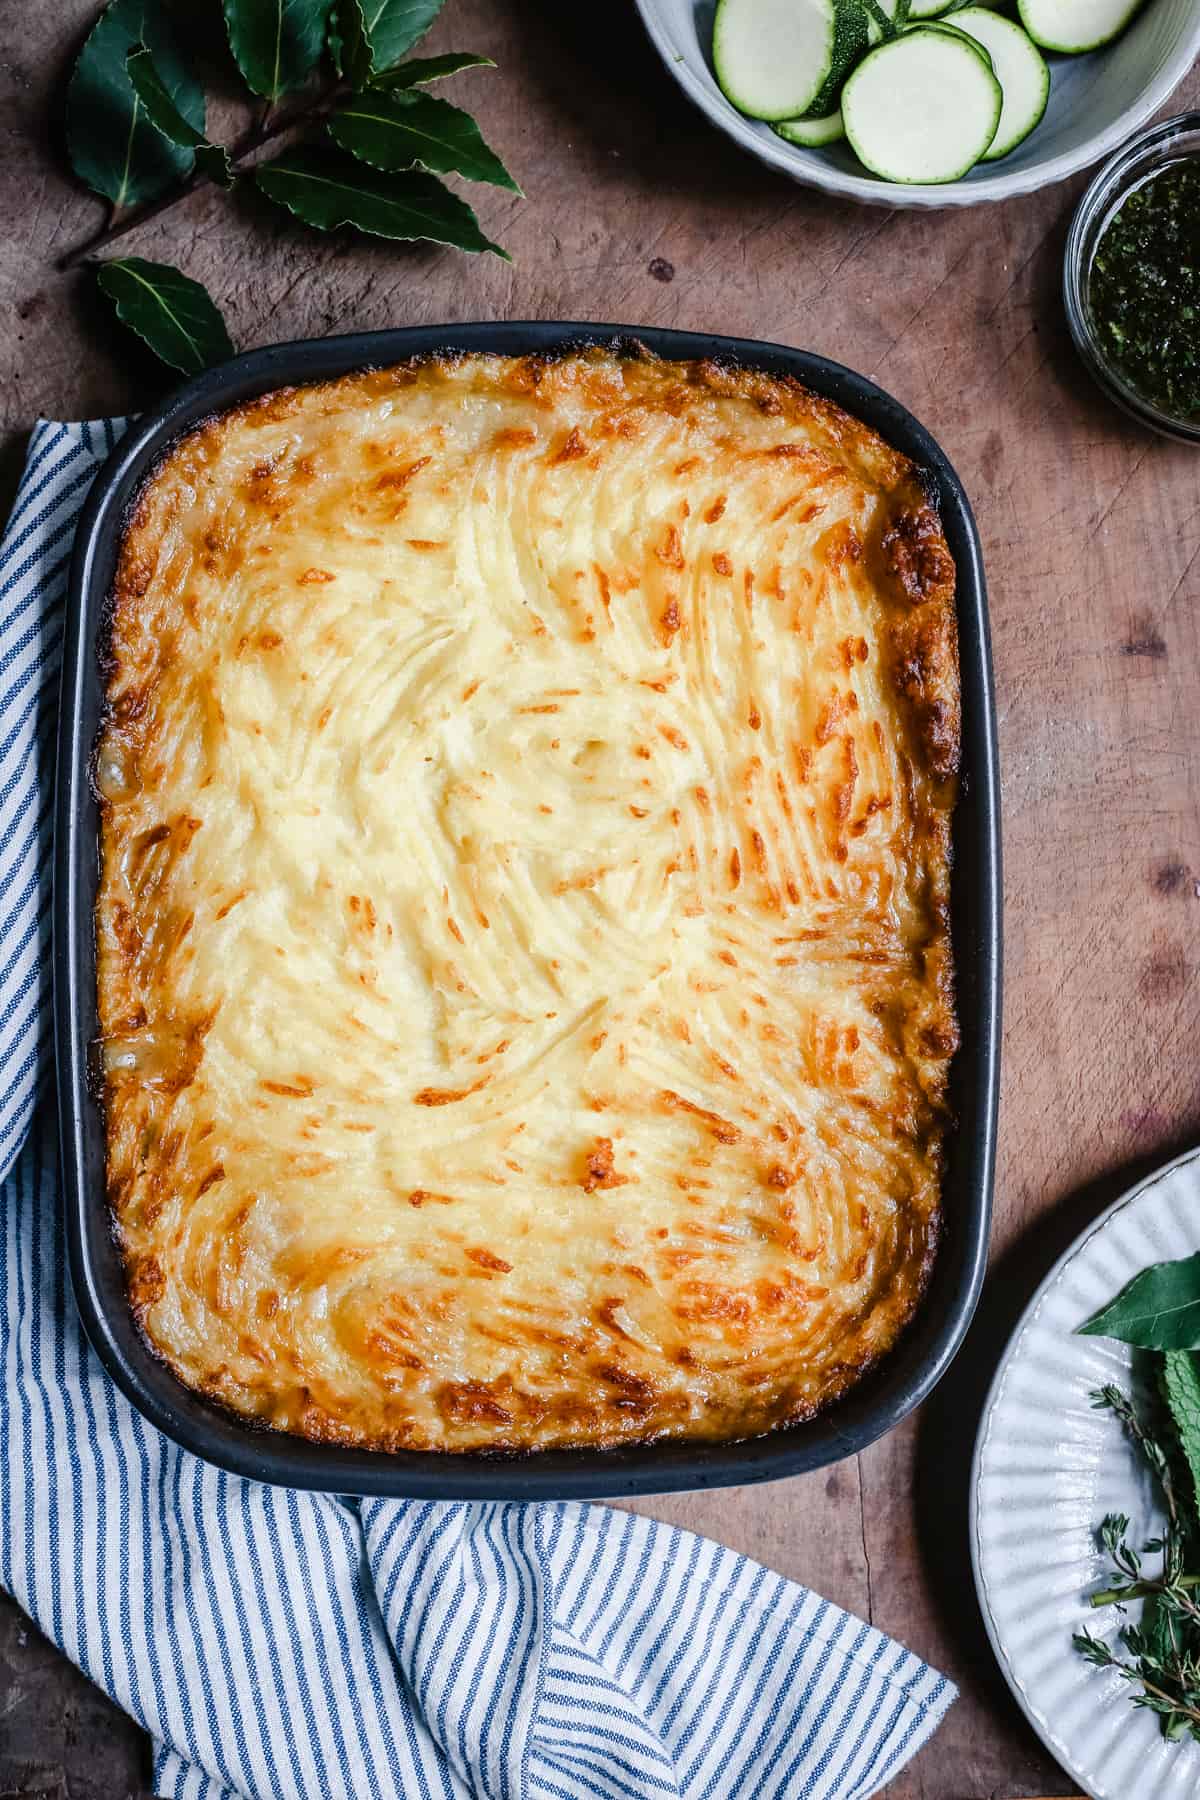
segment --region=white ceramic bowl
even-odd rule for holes
[[[1169,96],[1200,54],[1200,0],[1152,0],[1117,42],[1083,57],[1051,56],[1052,90],[1045,117],[1030,137],[1006,158],[994,164],[981,163],[961,181],[939,185],[905,185],[885,182],[866,172],[845,143],[817,149],[789,145],[766,125],[742,116],[722,94],[711,68],[713,0],[636,0],[647,31],[672,75],[709,118],[742,146],[799,182],[863,203],[930,208],[967,205],[1021,195],[1067,177],[1104,157],[1148,120]]]

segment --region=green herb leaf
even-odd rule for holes
[[[1191,1474],[1193,1487],[1193,1517],[1200,1503],[1200,1371],[1195,1356],[1187,1351],[1168,1351],[1164,1357],[1163,1386],[1181,1449]]]
[[[196,147],[195,153],[197,166],[204,176],[222,188],[232,188],[236,178],[228,150],[224,146],[206,142]]]
[[[441,10],[445,0],[360,0],[365,36],[371,52],[371,65],[373,72],[388,69],[405,55],[427,31]]]
[[[330,32],[330,48],[337,68],[356,88],[391,70],[425,32],[441,10],[444,0],[335,0]]]
[[[1078,1329],[1084,1334],[1110,1337],[1139,1347],[1166,1350],[1194,1349],[1200,1346],[1200,1252],[1184,1259],[1152,1265],[1136,1276],[1110,1303]]]
[[[330,53],[338,72],[356,87],[365,85],[372,73],[372,55],[365,22],[363,0],[334,0],[329,27],[328,38]]]
[[[98,284],[113,302],[120,321],[138,334],[162,361],[188,374],[195,373],[234,354],[223,318],[204,288],[173,267],[134,257],[102,263],[97,270]]]
[[[157,69],[148,46],[139,43],[130,50],[126,59],[127,74],[146,116],[158,131],[172,143],[194,150],[198,165],[206,176],[225,187],[231,186],[234,178],[228,153],[223,146],[210,143],[178,110]]]
[[[82,47],[68,87],[68,148],[73,169],[88,186],[123,208],[151,198],[189,172],[193,164],[193,149],[171,141],[151,121],[130,81],[125,62],[133,46],[143,43],[150,51],[162,86],[177,112],[198,132],[203,133],[205,118],[204,94],[183,59],[164,10],[155,0],[110,0]]]
[[[469,252],[491,251],[508,261],[507,253],[482,234],[473,210],[430,175],[415,173],[389,174],[373,171],[349,156],[318,147],[303,145],[256,169],[255,178],[263,192],[308,224],[323,230],[349,226],[369,234],[396,240],[426,240],[447,244]]]
[[[301,86],[319,60],[325,41],[331,0],[222,0],[230,47],[241,74],[254,92],[272,102]]]
[[[469,68],[497,66],[491,58],[468,53],[449,53],[438,56],[411,59],[372,77],[370,85],[374,88],[388,90],[403,89],[440,80]]]
[[[1179,1382],[1163,1380],[1170,1408],[1159,1405],[1141,1415],[1130,1398],[1111,1384],[1091,1396],[1094,1405],[1112,1411],[1159,1480],[1168,1515],[1164,1530],[1137,1549],[1129,1538],[1130,1519],[1126,1514],[1110,1514],[1102,1521],[1096,1536],[1113,1572],[1103,1588],[1088,1595],[1092,1608],[1117,1606],[1124,1619],[1114,1644],[1085,1631],[1074,1634],[1075,1649],[1096,1666],[1113,1670],[1132,1686],[1131,1703],[1159,1715],[1164,1735],[1171,1741],[1187,1734],[1200,1739],[1200,1573],[1188,1559],[1196,1553],[1197,1537],[1177,1484],[1181,1443],[1200,1431],[1200,1380],[1195,1360],[1186,1352],[1167,1353]],[[1161,1555],[1159,1569],[1146,1569],[1142,1555]],[[1129,1607],[1144,1600],[1140,1620],[1130,1616]],[[1180,1422],[1178,1432],[1170,1432],[1171,1414]],[[1170,1393],[1177,1388],[1178,1412]],[[1118,1644],[1129,1654],[1121,1657]]]
[[[499,185],[519,194],[521,190],[495,154],[488,148],[472,115],[423,91],[357,95],[337,111],[329,125],[331,135],[342,148],[381,171],[397,171],[418,166],[434,173],[456,173],[473,180]]]

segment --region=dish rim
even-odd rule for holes
[[[855,1454],[891,1429],[928,1395],[961,1345],[982,1288],[988,1252],[999,1077],[1001,961],[1001,857],[996,731],[985,581],[977,529],[962,484],[935,440],[898,402],[865,378],[815,353],[744,338],[611,323],[514,321],[409,327],[274,345],[246,353],[189,381],[132,424],[94,480],[77,525],[67,589],[55,812],[54,1014],[66,1237],[74,1294],[87,1335],[111,1376],[138,1411],[177,1443],[234,1474],[318,1491],[444,1499],[555,1499],[661,1493],[756,1482],[802,1473]],[[127,1303],[124,1267],[104,1189],[104,1128],[90,1068],[97,1029],[94,928],[98,813],[90,770],[104,687],[95,651],[130,503],[169,444],[202,420],[278,387],[311,383],[440,351],[528,355],[624,341],[671,360],[716,359],[795,378],[856,416],[919,465],[931,487],[956,566],[964,775],[953,825],[952,922],[961,1044],[950,1074],[954,1111],[943,1194],[953,1193],[934,1270],[917,1314],[891,1353],[816,1419],[739,1442],[661,1441],[632,1446],[549,1450],[508,1457],[485,1453],[381,1452],[316,1443],[253,1426],[184,1387],[142,1338]]]
[[[788,145],[768,130],[766,137],[754,128],[759,122],[741,114],[725,98],[713,78],[706,82],[686,62],[662,12],[661,0],[635,0],[643,26],[665,68],[685,94],[718,130],[763,162],[801,184],[858,204],[910,209],[940,210],[999,202],[1028,195],[1065,180],[1105,158],[1140,131],[1183,81],[1200,51],[1200,12],[1196,16],[1156,75],[1110,126],[1072,152],[1065,152],[1040,165],[941,184],[890,183],[867,174],[855,175],[815,159],[800,161],[796,153],[804,148]]]
[[[973,1578],[984,1627],[993,1655],[1018,1706],[1039,1739],[1085,1792],[1095,1792],[1072,1760],[1068,1746],[1058,1740],[1015,1673],[992,1612],[988,1580],[983,1569],[980,1524],[983,1459],[1002,1390],[1021,1339],[1049,1293],[1071,1262],[1123,1211],[1182,1167],[1200,1161],[1200,1144],[1179,1153],[1132,1184],[1085,1226],[1061,1254],[1036,1288],[1009,1335],[988,1388],[975,1437],[969,1477],[968,1504],[968,1539]]]

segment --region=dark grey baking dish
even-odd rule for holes
[[[869,381],[817,355],[753,341],[637,327],[534,322],[414,328],[296,343],[254,351],[197,378],[132,427],[95,482],[78,527],[67,603],[57,792],[54,936],[55,1016],[66,1230],[75,1294],[90,1340],[115,1381],[147,1419],[189,1450],[239,1475],[304,1488],[413,1497],[540,1499],[646,1493],[754,1482],[810,1470],[861,1450],[919,1405],[942,1375],[963,1339],[983,1282],[988,1246],[998,1084],[1001,960],[1001,890],[998,778],[986,594],[977,532],[961,483],[935,441],[901,406]],[[386,1454],[322,1446],[249,1426],[184,1388],[147,1345],[134,1325],[105,1195],[103,1122],[88,1064],[98,1035],[93,917],[97,880],[98,811],[89,771],[102,702],[98,640],[127,508],[169,442],[205,417],[282,385],[319,380],[444,349],[529,353],[631,336],[666,358],[723,358],[797,378],[869,423],[926,471],[957,566],[963,712],[963,787],[954,827],[953,923],[962,1041],[951,1075],[956,1126],[949,1147],[943,1241],[920,1313],[891,1356],[824,1417],[756,1439],[719,1445],[661,1443],[620,1449],[541,1452],[520,1457]]]

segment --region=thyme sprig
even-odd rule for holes
[[[1200,1742],[1200,1606],[1194,1592],[1200,1585],[1200,1568],[1195,1567],[1200,1531],[1185,1469],[1181,1473],[1179,1448],[1152,1421],[1140,1415],[1130,1397],[1111,1384],[1092,1394],[1093,1406],[1113,1412],[1156,1477],[1166,1505],[1167,1519],[1163,1533],[1136,1547],[1130,1537],[1130,1518],[1121,1512],[1107,1515],[1097,1531],[1098,1541],[1111,1566],[1113,1579],[1089,1597],[1093,1608],[1115,1605],[1123,1611],[1136,1602],[1144,1603],[1140,1622],[1123,1624],[1114,1644],[1085,1629],[1073,1635],[1074,1646],[1095,1667],[1112,1670],[1137,1689],[1132,1703],[1160,1716],[1165,1737],[1174,1742],[1188,1735]],[[1143,1557],[1159,1556],[1158,1572],[1147,1572]]]

